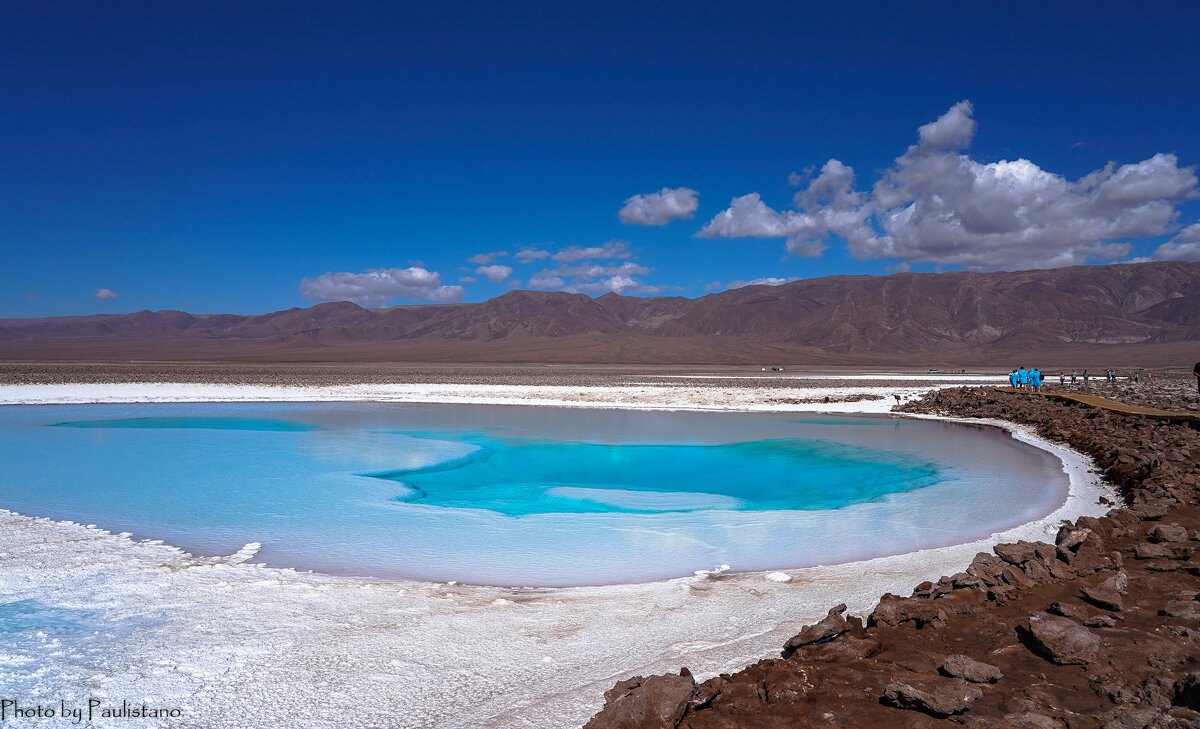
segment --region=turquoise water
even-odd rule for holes
[[[855,559],[947,543],[1046,513],[1062,495],[1066,482],[1052,457],[989,430],[886,418],[853,418],[471,406],[332,404],[175,404],[10,407],[0,409],[0,506],[26,514],[73,520],[168,541],[200,554],[230,553],[252,540],[264,544],[260,559],[270,564],[354,574],[510,584],[578,584],[658,579],[728,563],[736,569],[765,569]]]
[[[467,438],[477,449],[466,456],[433,465],[363,475],[397,481],[413,491],[396,499],[445,507],[486,509],[513,516],[536,513],[637,512],[712,509],[776,510],[781,509],[831,509],[933,484],[939,478],[936,465],[831,442],[800,438],[777,439],[714,445],[665,445],[569,443],[529,439]]]

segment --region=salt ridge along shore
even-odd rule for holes
[[[608,407],[642,409],[720,409],[754,411],[796,411],[866,413],[888,413],[897,400],[911,400],[935,388],[929,385],[901,388],[878,386],[773,388],[768,392],[752,387],[634,385],[591,386],[561,386],[453,384],[355,384],[320,386],[218,385],[201,383],[148,383],[0,385],[0,404],[55,404],[185,402],[322,402],[349,401],[481,404],[511,404],[560,407]]]
[[[1016,436],[1049,449],[1062,458],[1071,483],[1068,502],[1042,519],[977,542],[848,564],[764,573],[709,573],[656,583],[599,587],[525,589],[351,579],[245,564],[254,546],[227,559],[197,557],[156,541],[137,541],[93,527],[0,513],[0,601],[29,601],[68,619],[72,628],[27,636],[0,656],[4,692],[28,697],[28,702],[104,697],[182,706],[185,714],[170,727],[252,727],[285,723],[298,726],[495,727],[577,727],[600,708],[603,692],[619,679],[690,667],[700,678],[728,672],[777,649],[785,639],[840,600],[862,615],[886,592],[903,592],[920,581],[959,571],[979,551],[1016,539],[1045,540],[1064,519],[1104,513],[1087,458],[1042,442],[1018,428]],[[95,402],[106,393],[117,402],[273,399],[352,399],[670,408],[874,412],[888,400],[827,403],[812,400],[855,395],[851,388],[758,391],[759,398],[803,400],[799,402],[755,402],[752,388],[485,388],[460,385],[282,388],[128,384],[96,386],[0,386],[0,402]]]

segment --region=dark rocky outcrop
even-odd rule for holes
[[[883,595],[864,626],[854,618],[843,619],[840,605],[819,623],[800,631],[789,659],[768,659],[702,683],[674,725],[678,729],[741,729],[745,727],[944,727],[1039,729],[1180,729],[1200,726],[1200,538],[1200,464],[1177,453],[1200,453],[1200,429],[979,389],[950,389],[904,407],[954,416],[1001,418],[1025,425],[1092,457],[1126,502],[1101,517],[1084,517],[1059,529],[1053,544],[1028,542],[999,545],[990,553],[980,553],[962,572],[918,585],[911,596]],[[615,723],[615,701],[593,718],[592,729],[638,725]]]
[[[645,678],[639,676],[618,683],[605,693],[606,707],[603,717],[598,716],[586,725],[585,729],[597,729],[601,727],[620,727],[624,729],[674,729],[696,691],[696,682],[686,667],[677,675],[662,675]]]

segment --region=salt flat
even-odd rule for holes
[[[382,582],[268,568],[249,563],[255,544],[227,559],[196,557],[159,542],[138,542],[103,530],[3,512],[0,517],[0,602],[32,601],[34,617],[52,618],[67,626],[22,632],[0,652],[0,692],[45,702],[96,697],[181,706],[185,716],[168,724],[181,727],[337,726],[440,727],[577,727],[601,706],[603,692],[621,677],[690,668],[700,679],[773,654],[800,627],[842,600],[861,615],[886,591],[905,592],[918,582],[959,571],[975,553],[1001,541],[1046,538],[1062,519],[1105,512],[1087,460],[1055,446],[1040,444],[1060,456],[1072,482],[1067,503],[1042,519],[973,543],[842,565],[763,573],[727,574],[718,569],[696,576],[636,585],[526,589],[411,582]],[[0,387],[1,403],[379,399],[387,401],[464,402],[614,407],[879,412],[940,382],[900,391],[890,387],[783,388],[604,386],[348,385],[292,388],[169,383],[96,385],[12,385]],[[823,402],[877,394],[889,399]]]

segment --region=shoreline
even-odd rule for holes
[[[302,634],[347,611],[370,610],[360,599],[363,592],[393,593],[374,609],[426,610],[429,624],[441,620],[429,604],[446,603],[449,610],[478,612],[468,621],[474,630],[554,633],[571,624],[572,636],[582,633],[590,653],[586,660],[562,662],[583,646],[573,639],[549,640],[537,670],[520,682],[510,680],[514,667],[535,660],[529,646],[489,642],[489,650],[504,653],[479,682],[485,687],[527,685],[535,688],[526,695],[497,702],[480,696],[438,705],[448,714],[423,705],[403,709],[425,719],[401,726],[529,726],[530,716],[554,716],[556,725],[580,725],[599,708],[603,691],[619,678],[658,672],[686,663],[703,678],[742,667],[820,615],[831,601],[845,600],[853,613],[865,615],[884,592],[899,592],[920,581],[959,571],[978,552],[1017,538],[1045,539],[1072,508],[1085,510],[1073,516],[1104,514],[1095,498],[1110,494],[1095,484],[1087,457],[1056,446],[1003,421],[974,421],[1009,431],[1016,438],[1054,453],[1069,476],[1069,494],[1062,504],[1044,517],[970,542],[849,563],[760,572],[726,573],[715,570],[658,582],[580,587],[516,588],[347,577],[246,563],[253,551],[245,548],[228,557],[196,557],[159,540],[133,541],[127,536],[80,524],[0,512],[4,522],[17,522],[46,549],[37,561],[46,564],[75,564],[105,579],[124,570],[117,580],[132,585],[161,581],[144,569],[146,559],[184,573],[223,573],[224,590],[242,594],[241,605],[232,610],[222,601],[207,608],[218,612],[250,613],[250,620],[274,621],[280,596],[295,590],[334,593],[308,606]],[[226,722],[236,697],[213,700],[201,725],[236,726]],[[309,645],[300,653],[300,666],[331,652],[346,659],[370,661],[341,647]],[[614,645],[605,625],[614,620],[623,621],[633,646]],[[405,662],[408,641],[386,639],[388,657]],[[191,585],[173,599],[204,605],[204,592]],[[642,403],[639,409],[739,409],[726,404],[718,408]],[[436,681],[459,664],[452,659],[422,681]],[[378,636],[366,629],[342,637],[350,644]],[[0,597],[23,593],[0,575]],[[542,617],[514,614],[533,604],[552,613]],[[220,655],[231,650],[224,640],[215,640],[207,647]],[[98,548],[97,553],[73,554],[81,540]],[[80,578],[60,574],[55,582],[67,588]],[[255,593],[272,609],[256,616]],[[300,672],[288,680],[304,684],[317,678]],[[294,688],[276,686],[270,695],[290,695]],[[474,639],[466,639],[456,652],[469,653]],[[584,407],[620,407],[612,402],[590,402]],[[0,547],[10,558],[14,547],[6,538]],[[255,583],[276,583],[264,596]],[[296,717],[283,712],[272,721],[294,721]],[[165,635],[165,644],[175,646],[179,636]],[[789,403],[798,413],[816,410]],[[196,629],[185,622],[173,632]],[[875,402],[843,403],[860,408]],[[238,680],[225,690],[237,694]],[[509,400],[501,404],[541,405]],[[393,689],[381,689],[385,702]],[[205,631],[222,631],[206,624]]]
[[[1200,436],[1195,427],[976,388],[940,392],[904,408],[909,412],[968,418],[1004,418],[1092,456],[1126,503],[1098,517],[1080,517],[1050,538],[1001,544],[976,556],[965,571],[944,575],[882,597],[866,620],[842,618],[846,605],[836,605],[825,618],[788,639],[783,653],[767,652],[739,670],[698,682],[686,669],[623,681],[605,693],[606,705],[584,729],[633,729],[638,715],[670,716],[663,726],[686,728],[789,724],[799,716],[818,717],[828,726],[995,727],[1098,729],[1192,726],[1200,720],[1200,660],[1195,641],[1200,639],[1200,498],[1200,470],[1190,455],[1200,451]]]

